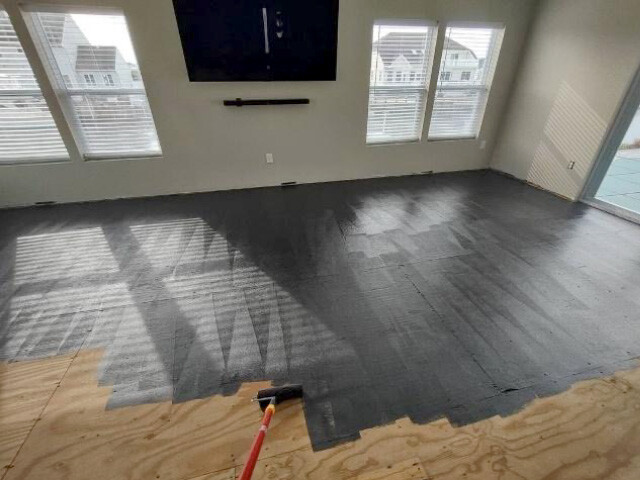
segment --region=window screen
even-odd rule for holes
[[[434,104],[429,131],[429,139],[473,138],[478,137],[503,38],[504,28],[454,27],[447,28]]]
[[[8,163],[34,161],[46,161],[68,159],[68,153],[42,94],[40,88],[9,19],[7,12],[0,7],[0,163]]]
[[[111,158],[156,155],[161,153],[154,123],[124,16],[115,14],[78,14],[41,11],[31,11],[30,18],[54,81],[59,88],[62,101],[67,103],[74,115],[74,128],[81,142],[84,155],[88,158]]]
[[[367,128],[367,144],[416,141],[420,139],[424,118],[427,96],[427,91],[430,79],[437,27],[433,24],[429,25],[413,25],[376,22],[373,29],[373,38]]]

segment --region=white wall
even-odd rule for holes
[[[171,0],[43,0],[50,3],[116,6],[125,11],[155,119],[164,155],[161,159],[83,162],[74,148],[70,163],[50,165],[0,166],[0,205],[30,204],[39,201],[68,201],[137,196],[273,185],[286,181],[312,182],[406,174],[431,170],[446,171],[486,168],[536,0],[341,0],[338,60],[338,78],[337,82],[219,83],[189,83],[185,66]],[[426,142],[405,145],[369,147],[365,145],[367,105],[372,27],[374,19],[421,18],[445,21],[505,22],[506,35],[480,139],[448,142]],[[229,108],[221,105],[223,98],[306,97],[312,99],[309,106]],[[3,0],[4,5],[15,14],[18,0]],[[274,153],[275,163],[267,166],[263,157],[266,152]],[[487,140],[487,149],[480,150],[480,140]],[[53,114],[59,118],[63,114],[54,107]],[[24,48],[29,52],[34,46],[27,44]],[[70,138],[70,133],[63,128],[63,135]],[[52,94],[44,85],[45,94]]]
[[[526,49],[523,62],[496,147],[492,167],[510,174],[572,199],[577,199],[587,178],[607,130],[613,120],[640,61],[640,0],[541,0]],[[577,162],[573,171],[566,168],[571,160]]]

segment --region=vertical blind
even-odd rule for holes
[[[124,16],[109,14],[77,14],[42,11],[34,11],[29,14],[40,45],[62,99],[74,114],[74,130],[79,134],[85,158],[114,158],[160,154],[161,151],[153,119]]]
[[[435,25],[408,25],[375,22],[373,30],[373,41],[370,80],[367,129],[367,144],[414,141],[420,139],[425,111],[428,87],[432,68],[433,54],[437,29]]]
[[[68,154],[30,65],[23,51],[6,11],[0,7],[0,163],[7,163],[31,161],[46,161],[68,159]]]
[[[473,138],[478,137],[503,38],[504,28],[468,27],[458,27],[452,26],[447,28],[440,69],[429,131],[429,139]]]

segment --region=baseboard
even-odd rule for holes
[[[237,187],[217,189],[197,190],[180,192],[118,197],[109,197],[96,199],[59,201],[41,201],[23,204],[13,204],[0,206],[0,210],[6,210],[37,207],[43,208],[55,205],[73,205],[86,204],[109,201],[145,199],[178,196],[203,194],[204,193],[226,192],[272,188],[283,188],[283,183],[269,185]],[[460,174],[472,172],[477,172],[490,171],[485,167],[474,169],[470,169],[434,172],[435,171],[426,171],[393,175],[376,175],[368,177],[363,177],[340,179],[321,181],[295,181],[285,182],[286,184],[299,186],[332,183],[352,182],[385,179],[386,178],[398,178],[418,176],[426,176],[450,174]]]
[[[522,179],[511,174],[494,168],[492,167],[488,167],[488,170],[500,175],[517,181],[537,189],[551,194],[557,197],[570,202],[575,203],[579,202],[579,199],[575,199],[547,189],[539,185],[534,183],[527,180]]]

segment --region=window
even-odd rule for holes
[[[458,60],[459,56],[459,54],[458,53],[454,53],[452,54],[451,55],[451,60]]]
[[[376,22],[373,29],[372,59],[367,128],[367,144],[416,141],[420,139],[426,105],[427,93],[430,78],[437,27],[433,24],[386,23]],[[415,76],[390,77],[378,73],[400,68],[413,71]]]
[[[140,156],[159,155],[161,151],[142,79],[133,81],[139,69],[124,16],[116,14],[76,14],[45,10],[33,6],[28,18],[50,75],[60,92],[61,101],[67,104],[73,113],[72,126],[78,133],[83,153],[86,158],[127,158]],[[96,74],[105,80],[105,85],[96,85]],[[85,81],[79,83],[72,80],[79,77]]]
[[[428,139],[476,138],[479,133],[503,38],[504,28],[449,26],[446,31],[444,47],[440,71],[456,66],[467,67],[458,81],[441,77],[437,86]],[[455,65],[446,65],[454,50],[459,57]]]
[[[68,153],[28,61],[20,46],[18,39],[6,11],[0,7],[0,163],[8,163],[34,161],[50,161],[68,159]]]
[[[450,81],[451,77],[451,72],[441,72],[440,75],[440,79],[444,81]]]

